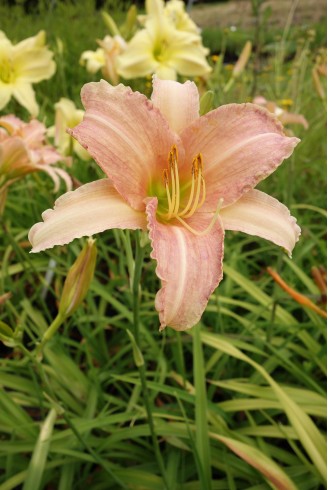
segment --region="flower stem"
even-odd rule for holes
[[[53,336],[61,325],[65,319],[65,317],[59,313],[58,314],[46,331],[44,333],[40,343],[37,345],[36,352],[37,357],[42,356],[42,351],[45,345]]]
[[[144,249],[140,244],[140,236],[137,230],[134,274],[132,284],[133,306],[134,334],[136,344],[140,351],[140,319],[139,296],[139,288],[142,268],[144,255]],[[169,487],[164,464],[155,430],[155,428],[147,384],[145,364],[143,363],[138,367],[144,401],[153,445],[156,459],[163,479],[165,489],[168,489]]]

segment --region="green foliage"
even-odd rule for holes
[[[135,250],[140,251],[137,235],[115,230],[103,233],[97,241],[98,257],[94,280],[82,305],[64,323],[45,347],[42,361],[35,354],[36,346],[56,316],[65,278],[84,245],[83,239],[31,257],[26,235],[43,211],[53,205],[54,197],[48,177],[34,173],[10,187],[5,212],[1,218],[0,311],[1,360],[0,365],[0,490],[26,489],[105,490],[109,488],[189,490],[296,488],[300,490],[318,490],[324,487],[324,461],[326,346],[325,320],[280,289],[266,272],[267,265],[277,270],[287,283],[322,308],[325,298],[310,272],[325,265],[325,105],[314,89],[311,75],[316,53],[322,42],[322,25],[314,40],[296,28],[278,36],[268,32],[262,41],[262,51],[257,68],[255,52],[241,77],[224,93],[231,76],[230,53],[236,58],[252,33],[224,33],[204,30],[205,44],[221,56],[212,60],[214,71],[204,87],[199,79],[199,87],[212,91],[214,107],[224,103],[249,101],[258,93],[306,117],[310,127],[289,126],[301,140],[293,156],[260,186],[289,206],[303,230],[291,261],[280,250],[263,240],[232,232],[226,234],[224,279],[211,298],[201,323],[190,333],[180,333],[168,329],[161,334],[153,301],[158,287],[154,262],[145,258],[140,281],[135,281]],[[95,39],[106,35],[106,28],[92,2],[55,2],[27,18],[20,7],[0,7],[1,27],[12,41],[18,41],[45,28],[50,46],[56,52],[57,75],[35,87],[42,117],[50,125],[54,119],[53,104],[65,95],[79,105],[81,85],[93,79],[78,63],[81,52],[96,47]],[[82,183],[91,181],[102,175],[95,164],[75,160],[70,172]],[[27,117],[13,102],[3,111]],[[118,25],[125,19],[122,13],[109,10]],[[149,95],[149,86],[133,80],[133,85]],[[55,273],[50,283],[44,278],[52,267]],[[146,258],[150,252],[150,245],[142,242]],[[134,331],[136,314],[139,318],[139,332]],[[64,48],[61,54],[56,38],[61,39]]]

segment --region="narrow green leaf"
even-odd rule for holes
[[[222,351],[231,356],[246,362],[252,366],[261,374],[272,387],[284,410],[290,422],[298,436],[301,443],[324,480],[326,479],[326,444],[324,438],[311,419],[286,393],[273,379],[266,371],[263,367],[244,354],[238,349],[225,340],[219,339],[217,335],[208,333],[202,332],[201,337],[204,343]]]
[[[49,412],[43,424],[30,461],[27,473],[26,479],[23,486],[23,490],[39,490],[46,463],[52,434],[57,414],[56,410],[53,407]]]
[[[263,474],[269,481],[276,490],[297,490],[295,485],[281,468],[277,464],[255,447],[249,445],[236,440],[211,433],[211,437],[216,439],[223,443],[236,454],[244,460]]]

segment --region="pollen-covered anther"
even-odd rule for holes
[[[203,170],[204,166],[202,153],[198,153],[194,158],[192,162],[190,192],[188,202],[181,211],[180,206],[180,184],[178,164],[178,153],[177,148],[174,144],[169,152],[168,161],[168,169],[164,169],[163,174],[163,179],[167,195],[168,208],[167,213],[160,213],[165,220],[176,219],[187,229],[194,234],[201,236],[206,234],[211,230],[215,223],[219,214],[224,199],[219,199],[217,207],[209,224],[204,230],[200,231],[194,229],[184,220],[191,217],[203,205],[206,198],[206,189],[205,180],[203,176]]]
[[[191,174],[190,193],[187,203],[181,210],[181,194],[178,161],[178,152],[177,147],[173,144],[168,156],[168,169],[163,170],[163,179],[167,194],[168,208],[167,213],[163,214],[166,220],[169,220],[175,218],[182,222],[182,218],[189,218],[203,205],[206,195],[205,181],[203,175],[203,157],[201,153],[198,153],[194,158],[192,162]]]
[[[163,174],[163,180],[164,186],[167,186],[169,182],[168,171],[167,169],[164,169]]]

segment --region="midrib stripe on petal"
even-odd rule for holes
[[[88,114],[88,118],[98,121],[101,124],[108,127],[116,133],[134,152],[135,154],[139,156],[140,150],[137,146],[135,146],[129,136],[125,135],[115,124],[111,124],[110,122],[105,119],[94,114]]]
[[[170,318],[166,322],[169,326],[171,319],[175,317],[180,306],[184,295],[186,294],[185,290],[187,277],[187,263],[188,251],[186,246],[186,242],[184,232],[177,227],[172,227],[172,231],[173,231],[175,235],[177,240],[179,260],[179,274],[176,292],[175,297],[174,295],[175,300],[170,311]]]
[[[249,144],[252,143],[266,139],[269,137],[271,138],[277,136],[282,137],[284,136],[277,133],[262,133],[262,134],[254,136],[245,140],[240,143],[235,145],[224,152],[220,154],[218,150],[218,159],[207,162],[205,166],[204,173],[209,170],[214,166],[216,166],[226,160],[234,154],[238,152]],[[205,147],[206,149],[206,144]]]

